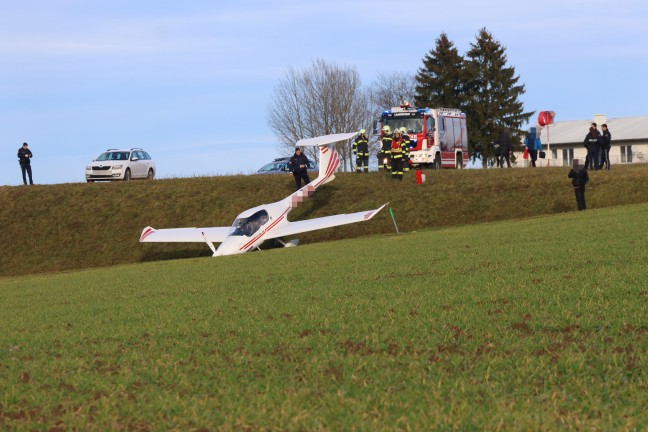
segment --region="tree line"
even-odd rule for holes
[[[521,128],[534,112],[525,112],[520,98],[526,90],[514,68],[508,64],[505,47],[491,35],[486,28],[481,28],[463,57],[444,32],[436,39],[434,48],[425,55],[417,72],[400,71],[392,73],[380,73],[371,85],[363,87],[357,69],[352,66],[341,67],[320,59],[314,61],[310,67],[300,71],[290,68],[283,79],[276,85],[272,99],[267,108],[267,122],[279,141],[281,148],[292,149],[296,141],[302,138],[366,129],[375,152],[378,145],[378,136],[372,133],[372,125],[382,111],[398,105],[403,98],[414,103],[416,107],[435,107],[458,108],[467,114],[469,149],[471,160],[480,160],[483,166],[494,165],[495,153],[492,144],[506,127],[513,135],[522,133]],[[338,149],[345,172],[353,166],[351,151],[347,143],[340,143]],[[312,152],[309,157],[316,158]]]

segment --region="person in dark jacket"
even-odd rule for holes
[[[596,123],[592,123],[588,133],[584,140],[584,145],[587,150],[587,155],[585,161],[585,167],[596,170],[598,169],[598,163],[599,143],[601,138],[600,133],[597,128]]]
[[[402,138],[404,142],[405,146],[404,147],[403,158],[402,162],[403,172],[409,172],[411,163],[409,153],[411,144],[411,140],[406,128],[405,126],[400,128]]]
[[[611,135],[606,124],[602,124],[602,135],[600,141],[599,164],[599,169],[602,169],[605,164],[607,170],[610,170],[610,165],[609,154],[611,146]]]
[[[568,177],[572,179],[572,183],[575,193],[578,209],[580,211],[586,210],[585,195],[585,186],[589,179],[587,170],[587,166],[581,167],[579,163],[578,159],[574,159],[572,168],[568,174]]]
[[[505,159],[509,169],[511,167],[510,160],[510,155],[512,147],[512,141],[510,135],[510,128],[505,128],[495,143],[496,152],[497,158],[497,166],[503,169],[504,161]]]
[[[378,167],[379,171],[383,169],[387,170],[391,170],[391,147],[393,138],[391,132],[391,128],[387,125],[382,128],[381,141],[381,148],[377,154],[378,158]]]
[[[406,148],[404,139],[402,138],[400,129],[395,129],[391,143],[390,155],[391,157],[391,167],[392,179],[402,181],[403,175],[403,157]]]
[[[31,165],[30,161],[33,156],[32,152],[29,149],[27,143],[23,143],[22,147],[18,151],[17,155],[19,162],[21,168],[24,185],[27,185],[27,178],[26,174],[28,174],[29,180],[29,184],[33,186],[32,172]]]
[[[369,156],[368,141],[365,129],[361,129],[358,136],[354,141],[352,146],[353,154],[356,155],[356,173],[359,173],[363,171],[366,173],[368,172],[368,164]]]
[[[289,162],[289,167],[290,171],[293,175],[295,180],[296,190],[299,190],[301,186],[301,180],[304,179],[304,185],[308,184],[310,181],[307,170],[308,168],[309,162],[308,158],[304,155],[299,147],[296,147],[294,155],[291,158]]]

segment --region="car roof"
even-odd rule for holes
[[[122,149],[118,149],[110,148],[103,152],[122,152],[139,151],[145,151],[141,148]]]

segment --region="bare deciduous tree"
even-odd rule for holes
[[[376,117],[384,110],[399,105],[402,98],[413,104],[416,93],[416,80],[414,74],[397,72],[389,74],[380,72],[377,76],[376,80],[369,89],[370,99],[373,109],[374,114]]]
[[[281,150],[291,150],[299,139],[331,134],[357,131],[362,128],[369,128],[372,116],[368,94],[361,88],[361,82],[357,70],[352,67],[342,67],[319,59],[314,61],[311,67],[301,72],[289,68],[285,78],[276,86],[273,98],[267,109],[268,124],[278,138]],[[349,142],[342,142],[337,144],[344,171],[348,171],[352,165],[351,146]],[[310,158],[317,159],[316,149],[305,149]]]

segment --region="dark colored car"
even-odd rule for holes
[[[277,158],[272,162],[265,165],[256,172],[256,174],[276,174],[287,173],[289,172],[288,163],[290,161],[290,157],[284,157],[280,158]],[[313,161],[309,161],[308,172],[318,172],[318,167]]]

